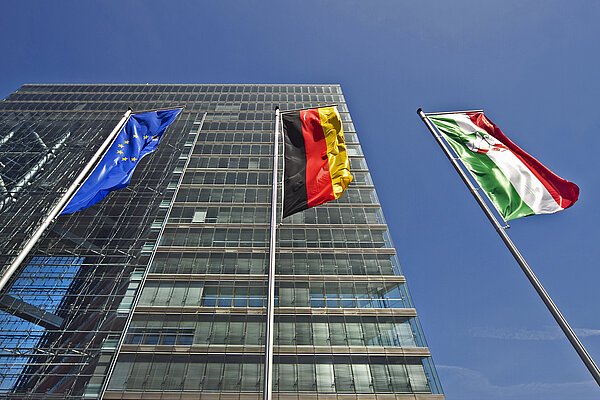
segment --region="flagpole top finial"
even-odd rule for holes
[[[279,106],[275,106],[275,110],[279,110]]]
[[[417,110],[417,114],[420,114],[422,112],[422,108],[418,108]]]

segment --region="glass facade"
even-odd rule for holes
[[[352,121],[339,85],[25,85],[0,103],[0,262],[3,270],[129,106],[136,111],[183,106],[183,112],[165,134],[157,151],[141,161],[128,188],[110,194],[104,201],[78,213],[58,217],[0,297],[0,395],[12,398],[103,399],[259,399],[262,395],[266,310],[266,268],[268,264],[275,105],[283,110],[337,104],[342,118],[354,180],[341,199],[297,214],[277,222],[276,285],[273,388],[275,398],[444,399]]]

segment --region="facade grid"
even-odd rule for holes
[[[141,161],[128,188],[110,194],[107,199],[83,211],[57,219],[0,298],[0,395],[10,398],[103,399],[260,399],[262,389],[266,311],[266,297],[275,105],[283,110],[337,104],[341,115],[354,181],[340,199],[277,221],[274,395],[280,399],[362,399],[444,399],[441,388],[347,107],[339,85],[30,85],[23,86],[0,103],[0,262],[4,270],[37,225],[129,106],[136,111],[184,106],[184,110],[166,132],[157,151]]]

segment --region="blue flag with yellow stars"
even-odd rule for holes
[[[123,127],[110,147],[92,172],[83,183],[64,209],[61,214],[70,214],[89,207],[105,198],[110,192],[128,186],[136,166],[144,156],[154,151],[157,147],[164,132],[183,109],[178,109],[155,111],[136,114],[132,114]]]

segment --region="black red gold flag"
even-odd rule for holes
[[[352,180],[340,116],[335,106],[296,111],[282,114],[285,152],[283,218],[295,213],[339,198],[344,192]]]

